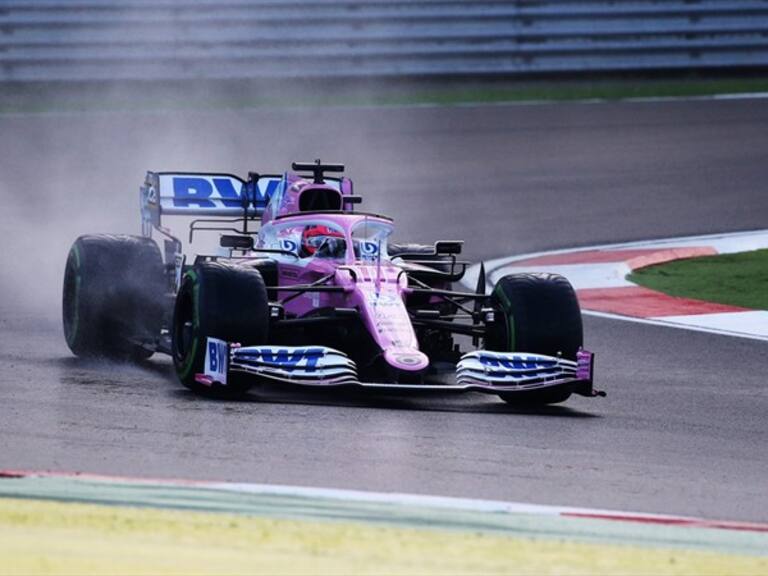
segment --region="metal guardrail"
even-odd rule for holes
[[[768,0],[611,0],[578,2],[570,0],[478,1],[424,0],[159,0],[7,0],[0,2],[0,82],[147,79],[254,78],[478,75],[505,76],[540,73],[768,67]]]

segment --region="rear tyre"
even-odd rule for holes
[[[502,316],[502,320],[492,328],[486,341],[486,349],[505,352],[515,351],[556,356],[574,360],[583,343],[583,331],[580,307],[574,289],[565,277],[555,274],[541,274],[528,273],[506,275],[498,281],[492,294],[493,305]],[[543,405],[563,402],[572,394],[569,388],[554,388],[550,389],[499,394],[507,403],[518,405]]]
[[[243,394],[249,386],[245,378],[231,375],[226,386],[211,387],[200,384],[195,379],[195,375],[204,372],[207,338],[211,337],[245,345],[258,345],[267,342],[269,323],[269,311],[266,287],[259,270],[215,262],[207,262],[197,265],[185,275],[176,299],[171,335],[173,361],[178,378],[184,386],[197,393],[206,395],[231,397]]]
[[[65,338],[71,352],[80,357],[103,356],[117,358],[145,359],[153,354],[162,326],[164,294],[166,285],[163,262],[157,245],[150,238],[122,235],[80,235],[69,252],[64,274],[62,315]]]

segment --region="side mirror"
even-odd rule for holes
[[[439,241],[435,243],[435,255],[450,255],[461,254],[463,245],[463,241]]]
[[[252,250],[255,242],[251,236],[227,235],[222,235],[220,238],[220,246],[223,248],[227,248],[239,250]]]

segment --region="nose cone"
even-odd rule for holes
[[[401,371],[418,372],[426,369],[429,364],[429,360],[427,356],[418,350],[394,348],[384,351],[384,358],[388,365]]]

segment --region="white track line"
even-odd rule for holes
[[[582,310],[582,315],[634,323],[686,330],[732,337],[761,341],[768,341],[768,336],[764,336],[759,334],[751,334],[735,331],[731,331],[715,327],[697,326],[655,318],[639,318],[603,312],[586,310]]]
[[[493,500],[368,491],[265,484],[137,478],[120,476],[26,471],[0,471],[0,478],[17,479],[49,478],[81,482],[94,482],[148,486],[159,486],[184,489],[204,489],[257,495],[298,497],[308,499],[407,506],[459,511],[544,516],[580,516],[632,522],[640,522],[763,532],[768,532],[768,524],[751,522],[725,521],[683,516],[564,506],[543,505]]]

